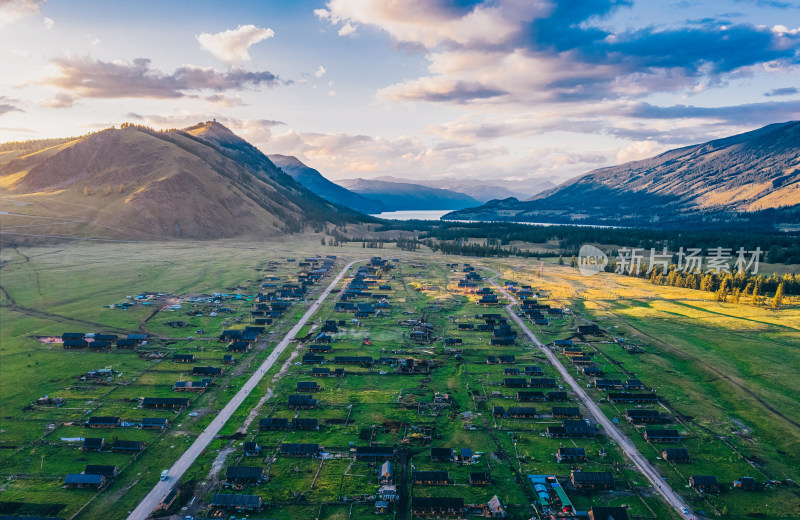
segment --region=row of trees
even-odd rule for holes
[[[729,229],[717,230],[659,230],[655,229],[583,227],[564,225],[543,226],[496,222],[413,221],[393,221],[375,227],[377,232],[395,230],[416,232],[421,240],[428,239],[459,244],[468,238],[475,239],[487,239],[487,244],[504,246],[516,241],[539,244],[557,241],[562,255],[576,255],[583,244],[614,244],[619,247],[640,248],[647,250],[654,248],[660,252],[665,246],[670,251],[677,251],[682,247],[696,247],[705,250],[722,246],[737,249],[742,246],[747,250],[754,250],[758,247],[766,253],[763,261],[771,263],[800,263],[800,243],[795,236],[783,234],[765,234],[733,232]]]
[[[713,292],[717,301],[739,303],[750,303],[754,305],[765,305],[770,294],[772,308],[779,308],[783,303],[784,297],[788,295],[800,295],[800,274],[785,274],[781,276],[775,273],[768,275],[761,275],[742,272],[691,272],[679,270],[675,264],[665,270],[660,266],[650,270],[646,264],[640,264],[638,271],[626,271],[621,274],[647,279],[654,285],[664,285]],[[616,272],[616,265],[613,260],[604,268],[608,272]],[[571,265],[577,266],[574,256]]]

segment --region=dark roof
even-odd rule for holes
[[[316,399],[306,394],[293,394],[288,396],[288,405],[312,405],[316,403]]]
[[[157,425],[161,426],[163,425],[167,425],[169,419],[165,418],[143,418],[141,422],[142,425]]]
[[[667,448],[664,450],[664,454],[667,460],[674,459],[688,459],[690,456],[688,449],[684,448]]]
[[[193,369],[193,374],[198,375],[217,375],[222,374],[222,368],[207,366],[194,366]]]
[[[318,427],[318,420],[315,418],[293,418],[291,421],[291,429],[314,429]]]
[[[65,480],[64,484],[78,484],[101,485],[104,479],[103,475],[95,474],[67,474]]]
[[[394,448],[390,446],[357,446],[356,449],[356,455],[359,456],[381,456],[381,457],[394,455]]]
[[[430,453],[431,457],[452,457],[453,453],[452,448],[434,448],[436,447],[430,449]]]
[[[645,434],[648,439],[653,438],[659,438],[680,439],[680,435],[677,430],[665,429],[646,429]]]
[[[140,441],[124,440],[115,440],[112,447],[112,450],[142,450],[144,443]]]
[[[90,425],[101,424],[120,424],[120,417],[95,416],[89,418],[86,423]]]
[[[264,418],[259,420],[259,426],[262,428],[268,427],[273,428],[288,428],[289,424],[289,420],[285,418]]]
[[[706,486],[710,485],[713,486],[718,485],[718,481],[716,476],[704,475],[693,475],[690,477],[694,485],[702,485]]]
[[[247,480],[256,481],[262,478],[264,471],[262,467],[244,466],[228,466],[226,473],[226,480]]]
[[[83,447],[95,447],[100,448],[104,443],[104,438],[92,438],[88,437],[83,439]]]
[[[280,447],[280,452],[283,454],[317,454],[320,450],[318,444],[314,443],[282,443]]]
[[[559,447],[558,454],[562,456],[584,457],[586,456],[586,452],[585,448],[579,447]]]
[[[173,488],[162,498],[161,503],[164,504],[171,504],[177,496],[178,492],[177,488]]]
[[[536,408],[532,407],[511,407],[507,410],[509,415],[517,415],[536,416]]]

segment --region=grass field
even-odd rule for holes
[[[563,482],[569,478],[570,465],[557,463],[553,454],[568,440],[544,437],[545,428],[561,422],[547,417],[530,420],[491,417],[492,406],[516,406],[515,390],[502,387],[505,365],[487,365],[486,356],[513,352],[516,366],[539,365],[545,377],[558,377],[537,348],[519,338],[513,347],[490,347],[487,333],[458,331],[457,323],[483,324],[472,315],[483,312],[502,313],[503,309],[477,307],[477,295],[460,292],[455,283],[463,276],[443,264],[471,259],[385,249],[362,249],[359,243],[333,248],[298,237],[269,244],[216,243],[80,244],[2,250],[0,287],[0,408],[0,502],[22,501],[67,518],[124,518],[168,466],[211,420],[303,311],[300,302],[273,325],[264,347],[239,356],[213,390],[201,395],[172,393],[172,383],[187,377],[191,367],[170,362],[173,353],[194,353],[198,364],[219,366],[226,345],[215,340],[221,329],[243,327],[262,278],[274,275],[284,284],[299,268],[285,258],[330,253],[351,260],[377,255],[401,260],[384,277],[391,308],[385,315],[352,322],[353,315],[334,311],[335,297],[329,298],[298,336],[315,335],[325,319],[346,320],[334,337],[332,356],[395,357],[395,364],[323,365],[347,369],[346,378],[313,378],[324,388],[312,395],[321,402],[316,409],[295,411],[285,405],[298,381],[311,381],[309,365],[298,364],[309,343],[292,344],[181,481],[181,494],[169,514],[196,498],[190,511],[199,512],[215,492],[231,492],[220,480],[229,464],[260,465],[270,480],[235,492],[260,494],[271,518],[373,518],[373,507],[362,499],[377,491],[376,463],[352,459],[351,447],[372,444],[408,449],[410,470],[448,470],[452,486],[409,486],[411,496],[457,496],[479,505],[497,494],[513,519],[535,516],[528,474],[555,474]],[[640,428],[624,423],[624,405],[601,404],[693,508],[726,518],[800,518],[797,487],[784,485],[750,493],[730,488],[733,479],[753,475],[760,483],[800,478],[800,422],[798,350],[800,346],[800,307],[793,303],[778,311],[710,301],[709,293],[650,285],[647,281],[607,274],[584,278],[573,268],[547,264],[542,278],[537,277],[538,261],[475,259],[471,263],[500,271],[499,279],[527,283],[551,296],[544,302],[569,308],[572,312],[534,330],[544,343],[573,336],[610,379],[638,378],[658,393],[662,404],[692,455],[692,463],[672,466],[659,458],[661,446],[645,443]],[[586,471],[614,471],[616,491],[569,495],[579,510],[596,505],[627,505],[633,518],[671,518],[673,514],[615,446],[602,435],[576,444],[587,449]],[[116,453],[83,453],[68,439],[96,435],[80,425],[87,415],[116,415],[130,420],[152,415],[170,417],[173,425],[164,432],[127,428],[105,431],[100,437],[147,441],[147,449],[136,458]],[[35,339],[68,331],[123,333],[145,331],[154,336],[145,351],[164,353],[164,360],[144,358],[132,352],[71,352]],[[84,464],[116,464],[123,472],[103,492],[61,489],[65,473],[82,471]],[[139,396],[188,396],[197,415],[137,410]],[[318,418],[319,431],[259,432],[258,418]],[[281,442],[319,442],[331,456],[326,460],[274,457]],[[474,464],[431,462],[429,447],[471,448],[478,456]],[[437,341],[416,345],[398,321],[418,317],[432,324]],[[716,474],[725,489],[721,493],[701,496],[685,487],[690,474]],[[189,299],[214,293],[239,294],[223,301],[233,313],[210,317],[208,303]],[[156,306],[136,304],[127,310],[107,308],[142,293],[165,293]],[[88,370],[108,367],[118,374],[110,385],[78,381]],[[493,486],[467,486],[468,472],[491,471]],[[577,338],[575,326],[592,321],[601,325],[602,336]],[[412,374],[400,373],[400,362],[410,357],[430,365]],[[68,400],[63,407],[29,406],[44,394]],[[262,456],[244,458],[241,445],[251,439],[262,445]],[[460,358],[443,348],[442,337],[461,337]],[[522,403],[546,412],[553,403]],[[163,304],[175,302],[182,308],[153,312]],[[263,272],[269,261],[277,261],[275,271]],[[185,320],[188,326],[177,328],[166,323]],[[593,388],[590,393],[599,401],[604,395]]]
[[[659,447],[644,443],[642,432],[627,428],[644,453],[652,452],[674,489],[682,489],[691,474],[715,474],[727,490],[719,495],[693,496],[693,506],[737,519],[762,514],[771,518],[794,518],[800,516],[797,486],[781,484],[759,493],[758,497],[732,488],[732,481],[750,475],[760,482],[796,480],[800,477],[800,428],[800,411],[797,354],[800,343],[800,308],[795,301],[779,310],[711,301],[705,292],[651,285],[646,281],[606,273],[587,278],[568,267],[550,266],[540,279],[533,269],[520,270],[518,266],[506,265],[505,276],[525,279],[550,292],[574,312],[569,322],[545,328],[539,332],[544,341],[574,337],[575,325],[592,321],[600,325],[604,335],[593,339],[578,338],[608,379],[639,378],[660,395],[660,401],[676,418],[678,429],[682,431],[685,445],[693,455],[691,464],[669,465],[658,458]],[[625,405],[606,405],[607,415],[623,420]],[[624,340],[626,346],[642,348],[641,354],[613,340],[614,336]],[[564,364],[572,366],[564,356]],[[595,391],[599,400],[603,394]]]

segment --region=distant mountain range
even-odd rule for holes
[[[359,179],[352,179],[338,180],[339,184],[351,191],[374,200],[379,200],[388,211],[417,210],[440,210],[459,209],[477,205],[481,202],[462,193],[444,189],[428,187],[420,184],[403,182],[390,182],[371,179]]]
[[[409,210],[443,210],[458,209],[476,205],[484,201],[456,191],[431,186],[427,183],[419,183],[412,180],[389,177],[374,179],[345,179],[335,183],[327,179],[317,170],[308,166],[294,156],[273,154],[268,156],[275,164],[300,184],[329,201],[368,214]],[[502,195],[509,193],[498,187]]]
[[[276,154],[267,155],[271,161],[294,179],[298,183],[325,199],[336,204],[342,205],[363,213],[372,214],[388,211],[386,206],[380,201],[368,198],[332,182],[321,175],[319,171],[306,165],[295,157]]]
[[[595,170],[542,193],[527,202],[513,198],[493,201],[481,206],[445,214],[444,219],[497,220],[536,222],[583,223],[609,225],[663,227],[690,225],[711,227],[739,223],[753,228],[767,224],[779,227],[800,221],[800,122],[793,121],[771,125],[749,132],[697,145],[672,150],[648,159]]]
[[[554,183],[547,179],[534,178],[517,181],[511,181],[503,179],[480,179],[467,178],[461,179],[447,178],[428,180],[414,180],[389,176],[383,176],[372,179],[378,181],[396,182],[414,184],[418,184],[429,187],[449,190],[465,194],[481,202],[487,202],[491,200],[514,197],[521,200],[529,198],[545,190],[555,187]]]
[[[307,226],[321,227],[326,223],[362,222],[371,219],[348,208],[331,203],[301,185],[277,167],[260,151],[218,123],[206,122],[186,129],[158,132],[143,127],[128,125],[73,139],[35,141],[0,145],[0,193],[5,199],[2,221],[4,235],[46,234],[99,237],[131,240],[172,238],[211,239],[246,235],[260,237],[301,230]]]

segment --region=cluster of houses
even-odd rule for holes
[[[90,464],[80,473],[71,473],[66,475],[63,485],[67,489],[86,488],[102,488],[118,475],[119,471],[118,466],[108,465],[94,465]],[[123,421],[120,417],[108,416],[92,416],[85,421],[84,427],[94,429],[111,429],[129,427],[144,429],[164,430],[170,425],[167,418],[145,418],[129,421]],[[110,452],[137,455],[147,446],[144,441],[114,439],[109,442],[103,437],[83,437],[81,441],[80,450],[84,452]]]
[[[384,316],[391,310],[390,295],[387,291],[392,291],[392,286],[382,280],[384,273],[392,270],[392,265],[387,260],[380,257],[372,257],[367,265],[359,266],[352,275],[339,300],[334,307],[334,311],[352,314],[356,320]]]
[[[411,470],[411,483],[413,488],[420,487],[419,491],[414,490],[411,500],[411,513],[416,517],[445,518],[465,518],[478,515],[488,518],[505,518],[507,513],[505,508],[496,495],[484,504],[465,504],[463,498],[453,497],[438,497],[420,496],[426,493],[423,488],[430,486],[448,486],[454,484],[447,470],[422,471]],[[376,496],[375,513],[389,513],[391,503],[399,499],[394,477],[394,472],[391,460],[394,454],[393,448],[368,447],[359,447],[355,449],[356,459],[371,461],[383,461],[378,471],[378,482],[380,486]],[[457,456],[452,448],[434,447],[430,449],[430,460],[437,463],[456,462],[468,465],[475,461],[471,448],[463,448]],[[473,486],[486,486],[491,484],[491,475],[487,472],[470,472],[467,484]]]
[[[680,444],[683,438],[678,430],[656,426],[672,422],[671,417],[660,410],[645,407],[659,403],[658,395],[648,390],[639,379],[630,379],[626,380],[603,378],[603,370],[594,364],[591,356],[586,353],[570,339],[563,339],[554,341],[554,346],[561,349],[562,353],[586,376],[593,378],[592,386],[606,395],[603,399],[612,404],[634,405],[625,409],[624,416],[627,422],[637,426],[643,426],[642,435],[647,442],[653,444]],[[548,436],[557,437],[584,437],[595,436],[592,427],[575,421],[565,421],[561,428],[555,427],[548,427]],[[575,486],[584,489],[604,489],[614,481],[607,476],[582,474],[573,472],[571,480]],[[720,485],[715,475],[692,475],[688,480],[688,486],[700,492],[719,492]],[[662,459],[673,464],[691,463],[690,451],[684,447],[665,447],[661,452]],[[585,460],[585,450],[581,448],[564,448],[559,449],[556,460],[568,462]],[[577,333],[582,336],[602,334],[601,330],[597,324],[578,325]],[[743,477],[732,484],[744,489],[756,489],[755,481],[750,477]],[[628,518],[624,511],[611,514],[610,518]]]
[[[565,311],[559,307],[553,307],[549,304],[539,303],[538,298],[540,295],[533,292],[529,285],[518,286],[515,284],[511,283],[506,287],[510,292],[514,292],[520,300],[520,312],[531,320],[536,326],[549,326],[549,315],[562,315]]]
[[[64,332],[61,336],[61,342],[64,349],[69,350],[79,349],[108,350],[113,346],[117,348],[134,348],[146,342],[149,335],[142,333],[138,333],[128,334],[125,338],[112,334],[73,332]]]

